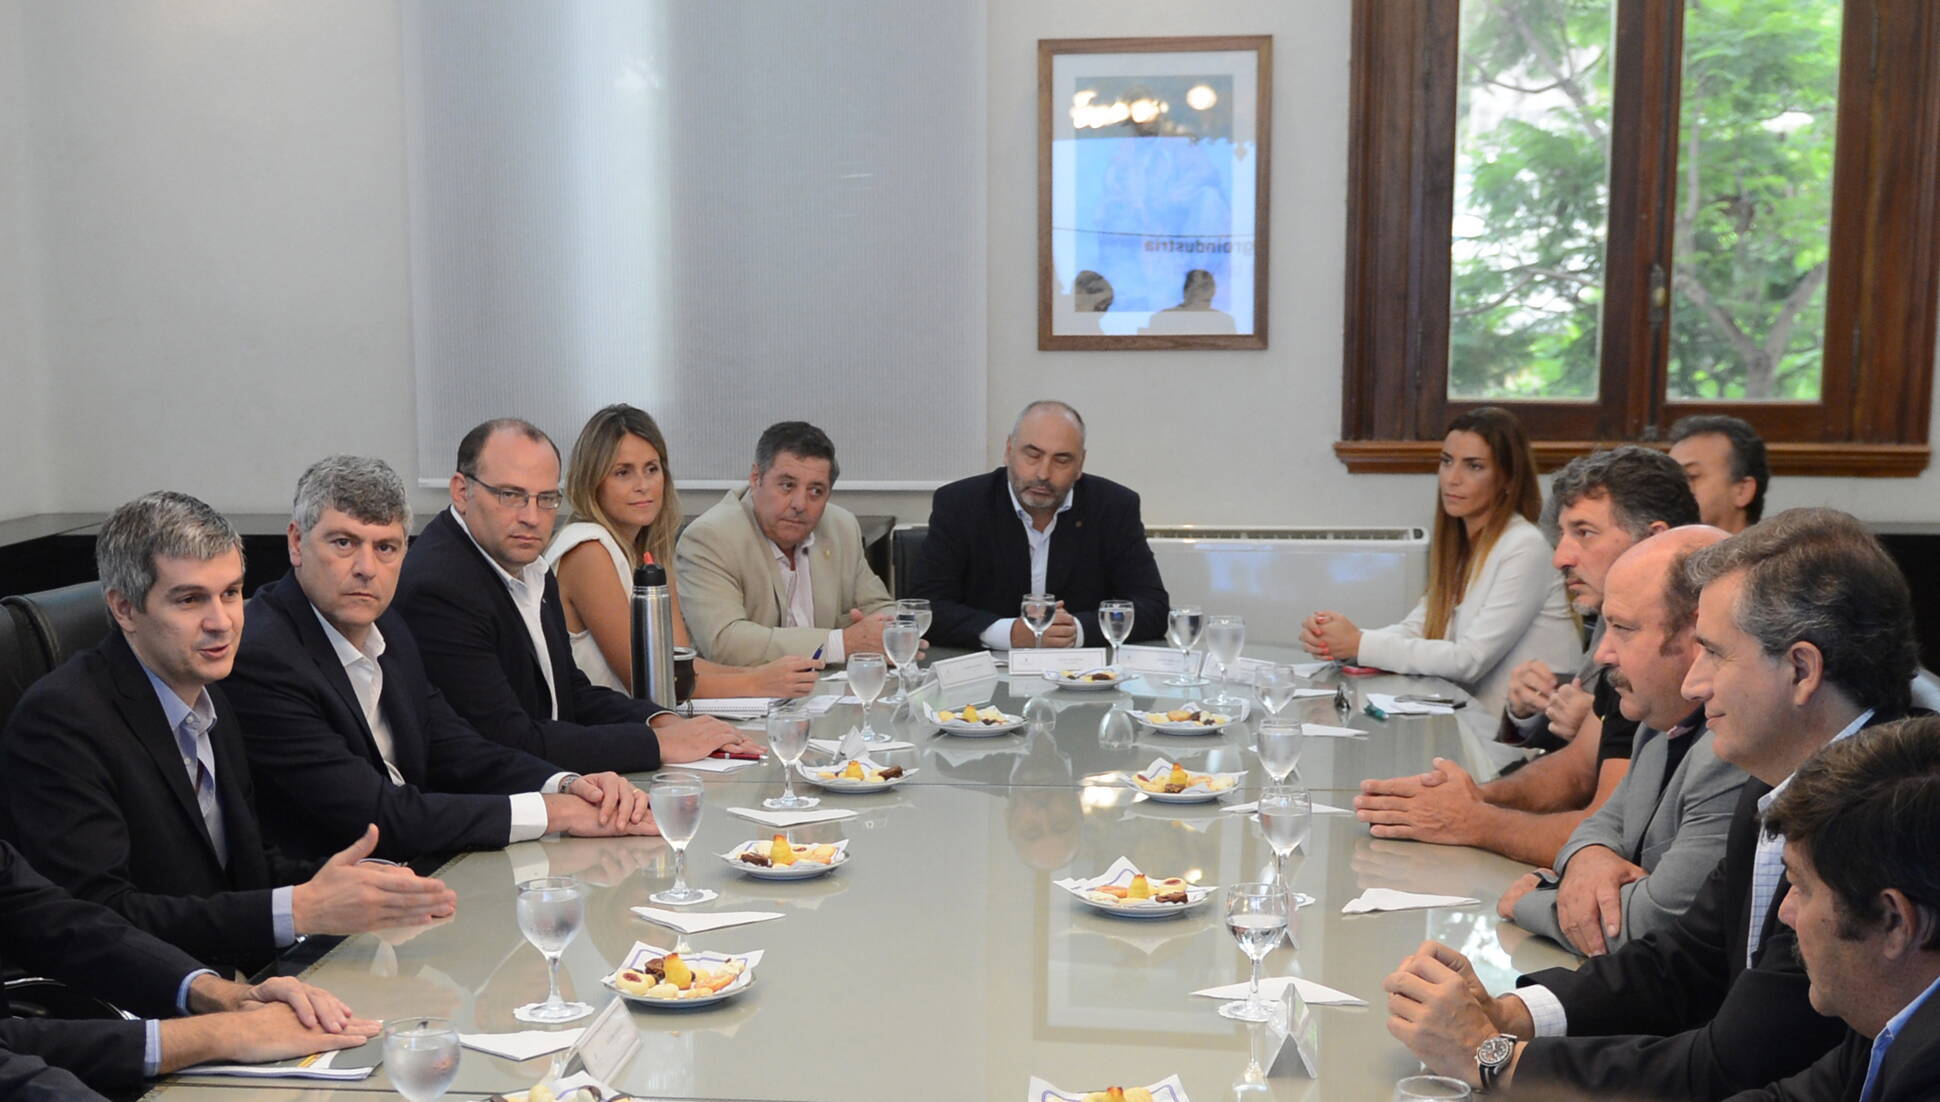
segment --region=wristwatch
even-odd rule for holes
[[[560,794],[569,794],[572,787],[582,779],[582,773],[568,772],[561,778],[556,790]]]
[[[1486,1093],[1494,1089],[1501,1074],[1508,1066],[1514,1053],[1516,1040],[1512,1035],[1499,1034],[1487,1039],[1478,1046],[1475,1052],[1481,1091]]]

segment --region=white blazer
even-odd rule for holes
[[[1460,603],[1452,611],[1445,639],[1422,638],[1426,607],[1425,596],[1402,623],[1363,632],[1357,663],[1401,673],[1437,676],[1461,685],[1488,714],[1498,713],[1505,705],[1510,671],[1528,659],[1540,659],[1556,671],[1573,671],[1583,657],[1580,635],[1569,608],[1560,573],[1551,565],[1552,549],[1538,527],[1517,514],[1502,533]]]

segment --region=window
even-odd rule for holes
[[[1604,441],[1656,438],[1683,414],[1725,410],[1751,420],[1769,439],[1775,469],[1792,473],[1911,476],[1925,467],[1940,246],[1940,6],[1919,0],[1355,0],[1343,439],[1335,450],[1353,471],[1430,470],[1445,420],[1480,403],[1506,404],[1523,416],[1549,465]]]

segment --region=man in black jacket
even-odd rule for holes
[[[349,1008],[329,993],[285,976],[252,987],[220,978],[182,951],[134,927],[105,907],[76,899],[41,877],[13,847],[0,841],[0,952],[11,962],[143,1016],[132,1021],[0,1017],[0,1095],[19,1087],[57,1098],[76,1078],[94,1090],[125,1090],[152,1076],[207,1062],[264,1062],[361,1045],[380,1030],[381,1023],[353,1018]]]
[[[303,933],[345,934],[423,922],[451,913],[456,898],[443,884],[402,869],[357,863],[372,851],[365,817],[313,860],[290,860],[264,842],[236,713],[217,683],[230,672],[243,619],[241,540],[225,518],[194,497],[162,491],[125,504],[108,519],[97,540],[97,564],[116,629],[100,645],[71,659],[35,684],[15,708],[0,743],[0,825],[36,868],[80,898],[110,907],[136,926],[204,960],[255,970]],[[318,868],[318,860],[345,846],[350,848]]]
[[[267,796],[267,823],[279,843],[301,854],[329,852],[371,822],[380,826],[382,853],[405,858],[458,849],[495,848],[552,832],[598,835],[651,832],[645,794],[613,772],[580,775],[483,737],[455,713],[428,678],[412,632],[390,605],[405,556],[410,513],[404,482],[380,459],[334,455],[311,466],[299,480],[287,535],[291,572],[253,596],[230,691],[243,721],[250,764]]]
[[[1085,427],[1077,411],[1059,401],[1037,401],[1024,408],[1006,443],[1004,468],[949,484],[935,491],[928,531],[914,573],[912,595],[932,602],[931,641],[952,647],[1004,649],[1033,646],[1034,635],[1018,615],[1023,595],[1048,592],[1060,598],[1061,608],[1042,639],[1047,646],[1103,645],[1104,637],[1096,616],[1101,601],[1129,599],[1135,607],[1128,641],[1160,638],[1166,630],[1169,600],[1146,536],[1137,493],[1119,484],[1084,472]]]
[[[1722,859],[1682,918],[1584,966],[1536,973],[1514,993],[1491,999],[1462,955],[1431,941],[1388,978],[1390,1030],[1435,1070],[1486,1086],[1564,1084],[1588,1091],[1700,1099],[1717,1099],[1794,1074],[1840,1043],[1843,1027],[1813,1010],[1792,933],[1777,920],[1787,889],[1781,862],[1783,839],[1761,834],[1758,817],[1804,762],[1826,745],[1905,712],[1916,656],[1909,590],[1894,561],[1852,517],[1832,510],[1803,508],[1785,513],[1687,559],[1687,578],[1700,588],[1697,629],[1699,652],[1685,683],[1685,695],[1703,704],[1718,756],[1749,771]]]
[[[761,749],[735,729],[712,717],[683,718],[657,704],[593,685],[574,663],[556,581],[541,559],[561,503],[559,454],[547,435],[525,421],[505,419],[482,423],[463,437],[449,489],[452,506],[433,520],[410,548],[397,586],[395,607],[418,641],[425,670],[452,708],[483,736],[569,770],[635,772],[703,758],[720,749],[751,752]]]

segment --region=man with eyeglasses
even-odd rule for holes
[[[543,431],[520,419],[498,419],[476,426],[462,439],[449,489],[452,506],[429,524],[405,557],[394,605],[417,638],[428,674],[455,710],[485,736],[575,772],[639,772],[667,763],[699,760],[718,750],[753,752],[760,748],[727,724],[710,717],[682,718],[659,705],[591,684],[574,662],[555,580],[541,558],[561,504],[559,452]]]

